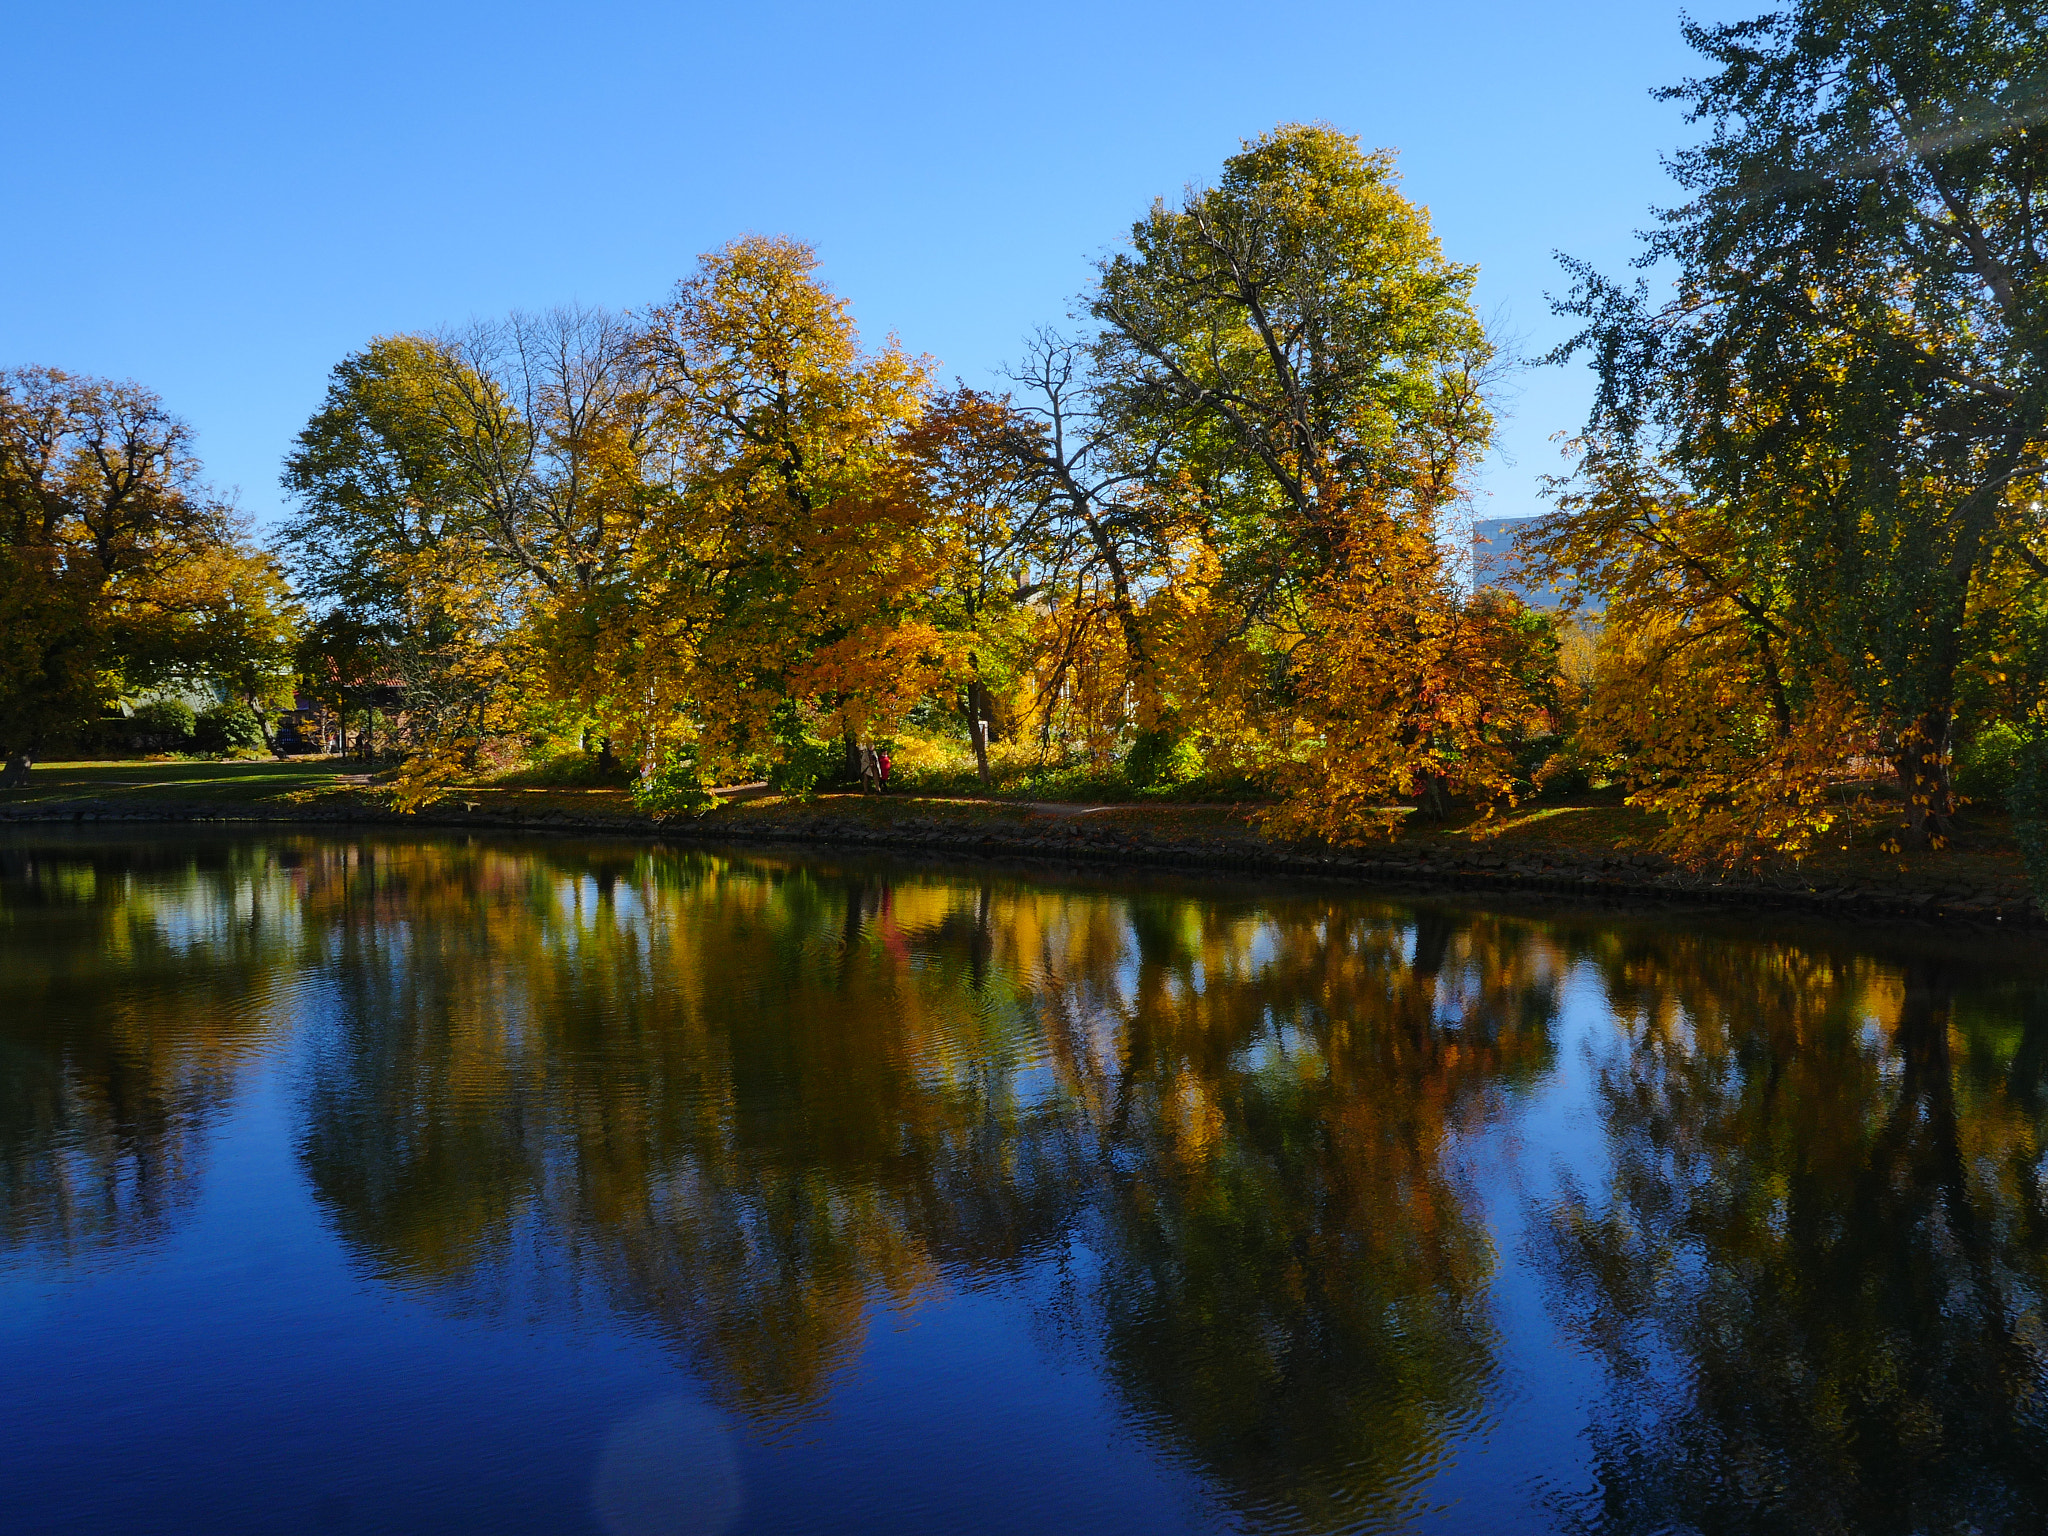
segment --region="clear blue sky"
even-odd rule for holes
[[[1536,352],[1560,334],[1542,295],[1559,285],[1554,248],[1620,268],[1651,206],[1672,200],[1658,157],[1690,132],[1649,90],[1691,72],[1674,0],[1447,4],[731,5],[444,3],[13,4],[6,6],[0,360],[140,379],[195,425],[211,475],[263,520],[279,511],[278,463],[337,359],[372,336],[571,300],[628,307],[658,298],[701,252],[745,231],[807,238],[870,335],[891,331],[970,383],[987,383],[1032,327],[1063,318],[1096,257],[1116,244],[1153,197],[1210,177],[1239,141],[1282,121],[1325,120],[1400,154],[1407,194],[1430,208],[1448,254],[1481,265],[1480,303]],[[1479,515],[1540,511],[1535,482],[1557,462],[1550,435],[1580,424],[1589,389],[1579,368],[1524,379]],[[1693,5],[1700,17],[1746,15],[1757,5]]]

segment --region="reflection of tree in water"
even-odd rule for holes
[[[196,1195],[203,1169],[207,1126],[229,1099],[236,1073],[260,1042],[263,1022],[253,1004],[294,952],[293,894],[280,867],[262,850],[105,848],[84,842],[58,850],[0,849],[0,1020],[0,1253],[26,1247],[69,1256],[156,1238]]]
[[[1537,1254],[1557,1313],[1607,1367],[1614,1390],[1592,1426],[1596,1489],[1558,1499],[1573,1526],[1607,1532],[1698,1531],[1887,1532],[2031,1529],[2048,1503],[2048,1423],[2044,1423],[2043,1257],[2048,1218],[2040,1184],[2042,1063],[2048,1035],[2048,994],[2004,994],[1950,962],[1914,960],[1894,973],[1819,954],[1670,939],[1653,948],[1607,955],[1609,986],[1628,1030],[1625,1047],[1600,1065],[1597,1091],[1614,1167],[1604,1190],[1569,1189],[1538,1224]]]
[[[1923,958],[1892,968],[1827,952],[1611,926],[1545,926],[1291,897],[1239,902],[898,878],[636,852],[280,839],[276,844],[0,853],[0,1248],[83,1253],[160,1233],[197,1188],[206,1131],[260,1037],[267,989],[310,964],[330,1026],[314,1032],[302,1097],[301,1154],[332,1220],[364,1263],[455,1305],[617,1308],[674,1341],[730,1407],[769,1429],[820,1410],[877,1300],[906,1306],[939,1288],[1058,1276],[1046,1306],[1164,1448],[1201,1469],[1247,1518],[1319,1527],[1397,1522],[1484,1410],[1499,1348],[1485,1300],[1495,1263],[1461,1173],[1460,1139],[1549,1064],[1555,977],[1583,958],[1598,968],[1624,1030],[1596,1074],[1610,1172],[1540,1209],[1533,1252],[1557,1317],[1612,1373],[1591,1430],[1594,1488],[1555,1494],[1566,1523],[1603,1531],[2013,1529],[2048,1502],[2041,1390],[2048,1217],[2039,1183],[2048,1083],[2048,997]]]
[[[1543,1066],[1552,1004],[1544,956],[1512,927],[1425,917],[1413,926],[1330,901],[1249,905],[1052,892],[581,851],[553,867],[532,855],[393,848],[375,879],[333,910],[344,1022],[313,1073],[302,1146],[317,1188],[352,1243],[390,1275],[481,1305],[568,1275],[669,1334],[733,1408],[768,1426],[813,1412],[857,1348],[869,1303],[1004,1276],[1077,1240],[1096,1256],[1060,1304],[1153,1432],[1248,1499],[1332,1523],[1392,1509],[1478,1415],[1495,1348],[1482,1297],[1493,1259],[1444,1145],[1500,1085]]]
[[[407,963],[352,964],[379,992],[350,997],[337,1041],[314,1075],[303,1148],[317,1185],[348,1237],[392,1272],[483,1292],[524,1283],[534,1244],[550,1253],[541,1270],[575,1275],[675,1336],[739,1410],[763,1422],[802,1414],[820,1402],[831,1372],[855,1351],[871,1296],[910,1300],[948,1265],[978,1271],[1011,1262],[1055,1224],[1072,1197],[1051,1112],[1014,1094],[1015,1011],[991,1006],[963,1029],[951,1006],[972,956],[944,948],[906,966],[909,929],[944,924],[944,904],[858,884],[835,891],[796,871],[774,881],[736,880],[717,862],[622,859],[608,882],[502,854],[423,858],[406,871]],[[370,945],[385,931],[368,896],[357,941]],[[846,913],[887,905],[891,921],[846,924]]]
[[[1088,981],[1054,993],[1055,1045],[1078,1078],[1095,1077],[1100,1154],[1086,1238],[1104,1264],[1084,1301],[1112,1376],[1149,1423],[1254,1508],[1287,1508],[1316,1528],[1397,1517],[1460,1435],[1475,1427],[1494,1368],[1495,1336],[1485,1303],[1493,1256],[1469,1196],[1446,1158],[1446,1137],[1481,1114],[1487,1095],[1545,1064],[1551,989],[1524,934],[1423,912],[1405,929],[1389,914],[1307,902],[1244,912],[1188,904],[1132,913],[1136,966],[1127,996],[1087,998]],[[1063,1025],[1084,1011],[1117,1017],[1112,1062],[1090,1053]]]

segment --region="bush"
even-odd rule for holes
[[[630,776],[627,766],[615,758],[609,771],[598,754],[573,746],[494,775],[493,782],[510,787],[557,788],[618,786],[627,783]]]
[[[128,718],[125,733],[126,743],[132,751],[173,751],[189,749],[196,729],[196,717],[190,707],[178,699],[160,699],[141,704]]]
[[[1592,788],[1593,776],[1590,766],[1578,755],[1574,743],[1565,737],[1554,733],[1528,736],[1514,747],[1518,795],[1546,794],[1567,797],[1585,794]]]
[[[260,724],[253,710],[244,703],[227,703],[212,707],[197,716],[192,734],[193,746],[199,752],[223,754],[245,751],[263,751],[266,745]]]
[[[2048,733],[2022,737],[2015,733],[2017,741],[2013,754],[2013,775],[2008,794],[2013,817],[2013,826],[2033,888],[2037,908],[2048,917]]]
[[[1990,805],[2004,805],[2008,803],[2018,777],[2026,738],[2011,725],[2001,722],[1979,730],[1957,753],[1953,771],[1953,782],[1957,791],[1970,800]]]
[[[822,784],[832,782],[842,775],[844,762],[844,744],[823,742],[803,735],[783,740],[778,747],[778,756],[768,769],[767,784],[776,792],[807,798]]]
[[[1134,789],[1158,788],[1187,783],[1202,776],[1204,766],[1201,753],[1190,739],[1172,737],[1166,731],[1138,731],[1122,764],[1125,781]]]
[[[716,805],[716,800],[703,781],[694,746],[670,749],[664,756],[660,769],[652,777],[636,780],[631,798],[638,809],[660,816],[681,813],[700,813]]]

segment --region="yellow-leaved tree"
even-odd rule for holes
[[[1603,762],[1628,786],[1631,802],[1662,819],[1652,843],[1689,864],[1750,864],[1840,841],[1877,814],[1866,796],[1848,787],[1883,763],[1882,736],[1852,683],[1852,669],[1820,638],[1802,628],[1795,607],[1796,574],[1786,567],[1786,555],[1727,511],[1633,455],[1585,451],[1575,486],[1559,495],[1561,513],[1528,540],[1540,572],[1595,594],[1602,610],[1595,675],[1580,717],[1578,751]]]
[[[927,599],[954,558],[954,530],[930,495],[912,439],[927,414],[928,366],[891,342],[864,351],[846,304],[817,279],[815,253],[797,241],[748,237],[707,255],[665,303],[647,313],[639,342],[666,479],[653,496],[630,563],[554,622],[557,653],[575,656],[582,703],[634,752],[643,802],[665,809],[700,804],[709,780],[766,757],[797,779],[822,771],[821,748],[834,743],[849,754],[861,739],[888,730],[962,665],[962,638],[934,625]]]

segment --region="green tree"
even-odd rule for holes
[[[1161,201],[1133,228],[1131,250],[1104,261],[1089,309],[1102,327],[1096,353],[1104,409],[1137,437],[1162,424],[1175,427],[1158,469],[1174,483],[1224,562],[1224,591],[1240,623],[1274,622],[1347,551],[1350,506],[1362,491],[1403,493],[1426,515],[1442,505],[1460,463],[1485,447],[1492,425],[1479,388],[1493,353],[1469,302],[1477,268],[1445,260],[1425,212],[1400,195],[1391,152],[1363,153],[1354,138],[1322,125],[1287,125],[1250,143],[1227,161],[1216,187],[1190,190],[1176,206]],[[1428,437],[1431,453],[1416,455],[1418,435]]]
[[[454,451],[435,407],[436,389],[451,360],[425,337],[382,337],[334,366],[323,403],[296,438],[281,480],[298,507],[282,529],[299,593],[324,608],[338,607],[363,620],[403,631],[432,629],[434,622],[405,582],[407,568],[463,534],[468,516]]]
[[[7,761],[0,785],[20,785],[42,743],[100,714],[111,702],[237,659],[247,635],[235,623],[236,608],[261,560],[244,543],[229,506],[205,487],[188,426],[168,413],[159,398],[140,386],[72,375],[50,367],[0,371],[0,753]]]
[[[1512,775],[1497,737],[1530,710],[1499,693],[1501,633],[1489,614],[1467,612],[1444,539],[1493,428],[1486,397],[1498,359],[1470,303],[1476,269],[1446,260],[1425,212],[1401,195],[1391,152],[1368,153],[1333,127],[1294,124],[1247,143],[1214,184],[1156,204],[1133,228],[1128,249],[1102,262],[1086,306],[1096,328],[1085,344],[1041,335],[1014,377],[1023,397],[1016,448],[1053,515],[1054,656],[1045,692],[1110,656],[1121,663],[1111,692],[1139,773],[1176,758],[1176,740],[1198,735],[1215,764],[1253,769],[1284,791],[1299,830],[1341,837],[1394,824],[1379,812],[1393,796],[1418,792],[1434,808],[1449,788],[1499,793]]]
[[[1226,162],[1218,184],[1156,206],[1133,230],[1131,249],[1104,262],[1089,308],[1101,327],[1095,350],[1099,414],[1149,457],[1150,502],[1185,559],[1147,607],[1147,665],[1158,674],[1162,710],[1139,725],[1172,732],[1194,726],[1288,792],[1288,816],[1300,829],[1338,838],[1396,825],[1381,809],[1396,795],[1418,794],[1434,814],[1451,788],[1491,798],[1514,779],[1503,731],[1531,709],[1501,689],[1503,630],[1465,604],[1442,537],[1493,430],[1486,397],[1497,357],[1469,302],[1477,269],[1446,260],[1424,212],[1400,194],[1391,152],[1368,153],[1327,125],[1287,125],[1249,144]]]
[[[2048,47],[2034,6],[1920,0],[1805,0],[1749,22],[1685,28],[1711,70],[1667,91],[1711,131],[1669,163],[1689,197],[1649,236],[1640,263],[1675,275],[1668,303],[1569,263],[1578,285],[1561,307],[1587,324],[1562,353],[1589,348],[1600,378],[1588,468],[1595,506],[1566,562],[1598,590],[1648,560],[1708,594],[1748,657],[1759,699],[1755,773],[1772,777],[1810,694],[1840,682],[1863,712],[1858,747],[1890,758],[1921,834],[1939,836],[1955,805],[1948,771],[1968,672],[2031,640],[2011,623],[2014,609],[2038,606],[2048,563],[2039,499],[2048,408],[2048,259],[2040,232]],[[1687,501],[1683,531],[1666,515],[1635,516],[1613,485],[1664,477]],[[2048,728],[2039,696],[2024,702],[2031,730]]]

